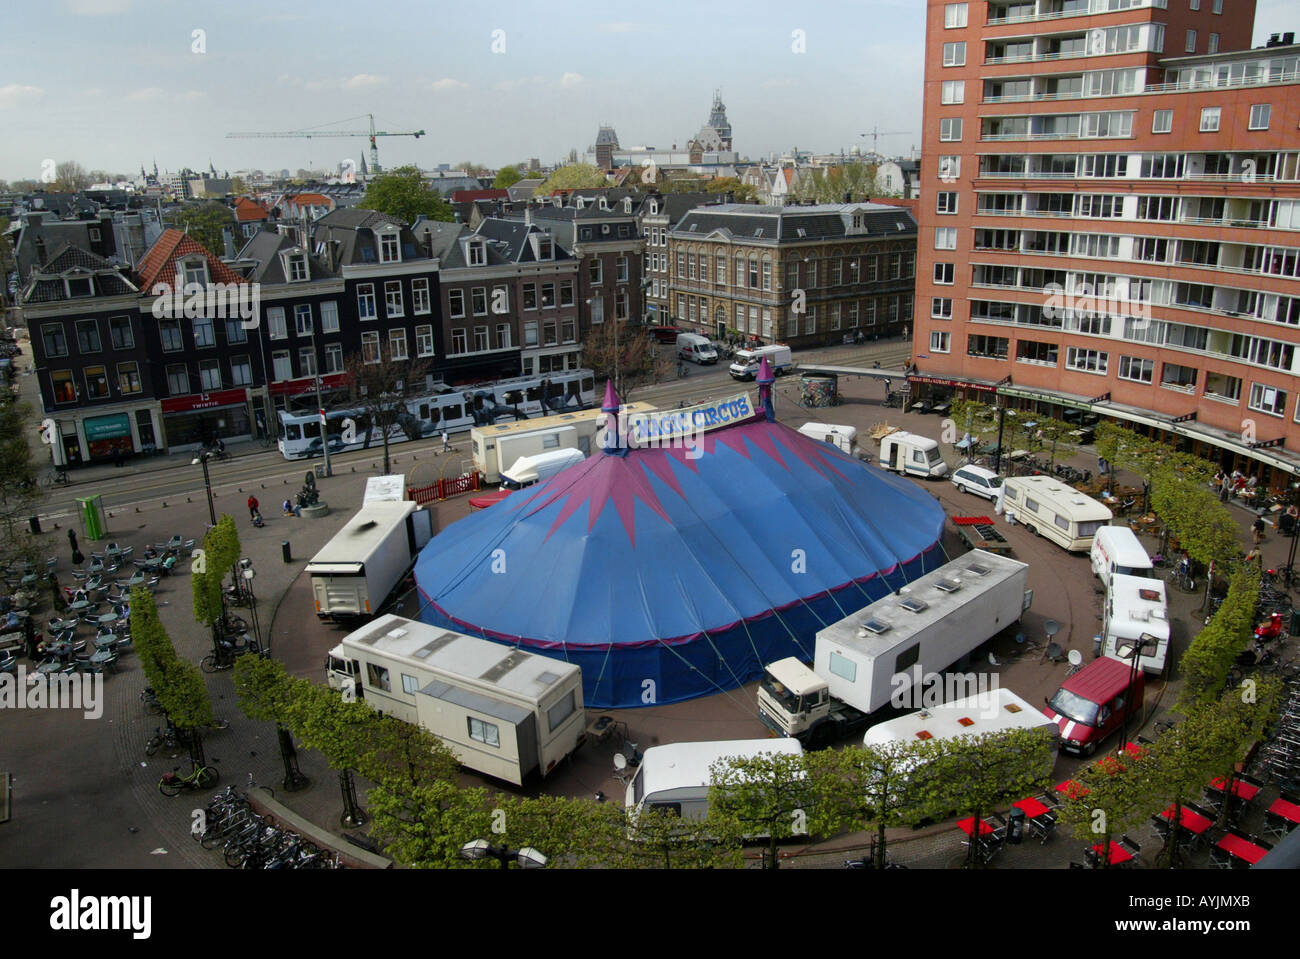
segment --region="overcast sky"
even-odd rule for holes
[[[0,44],[0,179],[39,178],[43,161],[73,159],[90,169],[132,174],[156,161],[160,169],[325,168],[362,155],[365,139],[226,139],[229,131],[289,131],[321,126],[363,130],[365,119],[336,123],[371,111],[381,130],[426,130],[425,138],[380,138],[382,164],[471,161],[497,166],[535,156],[547,164],[592,144],[602,121],[614,125],[622,145],[682,146],[706,121],[714,88],[721,89],[739,153],[755,158],[794,147],[829,152],[850,149],[872,126],[899,134],[880,138],[881,152],[904,153],[920,140],[925,0],[818,0],[800,4],[762,0],[664,0],[636,3],[390,0],[290,4],[266,0],[4,0]],[[1294,0],[1260,0],[1254,43],[1261,46],[1269,33],[1300,28]],[[795,53],[795,31],[802,31],[805,53]]]

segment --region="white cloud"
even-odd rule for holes
[[[206,97],[206,92],[195,90],[191,90],[179,95],[179,98],[185,100],[194,100]]]
[[[573,72],[565,72],[560,79],[560,85],[563,87],[573,87],[583,82],[584,78],[581,74]]]
[[[67,0],[66,5],[70,13],[81,16],[95,16],[114,15],[127,12],[131,5],[131,0]]]
[[[444,78],[434,81],[431,85],[431,89],[439,92],[456,90],[469,88],[468,84],[453,78]]]
[[[102,88],[92,87],[83,91],[83,96],[90,97],[98,97],[104,95],[104,91]]]
[[[387,82],[386,78],[380,76],[364,74],[358,74],[344,80],[342,84],[345,89],[364,89],[384,84]]]
[[[521,87],[542,85],[547,82],[545,76],[535,75],[531,77],[525,77],[513,80],[506,80],[500,81],[495,85],[495,89],[502,91],[510,91]]]
[[[131,92],[127,97],[128,100],[139,102],[153,101],[162,99],[165,94],[164,89],[157,87],[147,87]]]
[[[625,33],[642,32],[649,29],[648,25],[640,23],[628,22],[612,22],[599,24],[595,27],[599,32],[610,33]]]
[[[16,105],[21,101],[44,96],[44,90],[40,87],[18,84],[9,84],[0,87],[0,107],[4,107]]]

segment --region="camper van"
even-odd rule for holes
[[[1151,560],[1134,532],[1126,526],[1104,526],[1096,531],[1090,554],[1093,573],[1108,585],[1112,574],[1119,574],[1132,577],[1151,576],[1153,568]]]
[[[734,354],[732,363],[729,368],[730,375],[734,378],[740,380],[754,379],[758,374],[762,358],[766,356],[775,376],[779,376],[793,370],[794,366],[790,346],[776,344],[749,349],[737,350]]]
[[[1050,476],[1038,475],[1007,478],[1003,485],[1004,510],[1009,522],[1020,522],[1029,531],[1053,541],[1069,552],[1083,552],[1091,550],[1096,533],[1110,522],[1113,514],[1107,507]]]
[[[1130,641],[1136,641],[1146,635],[1157,640],[1156,647],[1140,658],[1141,669],[1158,675],[1163,672],[1167,657],[1170,635],[1165,584],[1162,580],[1125,575],[1117,572],[1110,577],[1103,618],[1101,653],[1118,659],[1118,649]]]
[[[727,757],[752,758],[761,755],[801,755],[803,751],[799,742],[793,738],[675,743],[646,748],[641,764],[626,789],[625,804],[630,811],[645,808],[670,810],[684,820],[703,821],[708,815],[712,763]]]
[[[921,476],[927,478],[941,478],[947,474],[948,466],[942,459],[937,441],[915,434],[900,430],[888,434],[880,439],[879,465],[883,468],[907,475]]]
[[[857,442],[857,427],[843,425],[808,422],[799,428],[798,432],[815,440],[826,442],[835,446],[847,454],[858,457],[861,452]]]
[[[581,463],[585,458],[581,451],[574,449],[560,449],[529,456],[520,457],[510,468],[501,472],[501,489],[516,490],[544,482],[571,466]]]
[[[1060,747],[1063,751],[1092,756],[1100,743],[1123,725],[1129,716],[1141,710],[1145,688],[1145,674],[1141,669],[1132,677],[1129,663],[1103,656],[1068,678],[1047,702],[1046,715],[1057,723],[1060,730]]]
[[[688,360],[701,364],[716,364],[718,360],[718,355],[710,340],[704,336],[692,333],[680,333],[676,339],[678,357],[683,360]]]

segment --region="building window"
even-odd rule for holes
[[[556,346],[558,342],[557,325],[555,319],[547,319],[543,321],[542,336],[542,345],[546,347]]]
[[[936,319],[951,320],[953,315],[953,301],[951,298],[935,297],[932,300],[932,308],[931,317]]]
[[[110,397],[110,390],[105,366],[91,366],[84,369],[84,374],[87,390],[87,399],[101,399]]]
[[[476,326],[474,329],[474,352],[483,352],[490,349],[489,334],[488,326]]]
[[[68,356],[68,350],[64,327],[60,324],[47,324],[42,327],[42,336],[46,358]]]
[[[1165,109],[1163,110],[1154,110],[1153,117],[1152,132],[1157,134],[1170,133],[1172,129],[1173,113],[1173,109]]]
[[[128,350],[134,347],[133,334],[130,317],[123,316],[109,318],[110,336],[113,350]]]
[[[526,311],[538,309],[537,288],[536,284],[525,284],[523,287],[523,298],[522,296],[523,308]]]
[[[937,353],[950,353],[950,333],[946,331],[932,331],[930,335],[930,351]]]
[[[958,193],[941,191],[936,194],[937,198],[937,208],[936,212],[939,214],[956,214],[958,211]]]
[[[1108,352],[1070,347],[1067,351],[1066,367],[1073,370],[1105,375],[1108,368]]]
[[[1219,52],[1220,35],[1217,33],[1210,33],[1208,43],[1208,53],[1213,54]]]
[[[251,364],[247,355],[231,357],[231,377],[232,385],[236,387],[243,386],[248,386],[252,384]]]
[[[166,371],[169,395],[173,396],[189,394],[190,390],[188,368],[182,364],[167,366]]]
[[[295,306],[295,327],[297,336],[311,336],[314,332],[311,313],[311,308],[310,304],[301,304]]]
[[[556,305],[555,283],[548,282],[541,285],[541,305],[543,309],[554,309]]]
[[[339,319],[337,301],[325,301],[320,304],[321,314],[321,329],[323,334],[336,333],[339,331]]]
[[[325,373],[338,373],[342,372],[344,367],[343,360],[342,344],[332,343],[326,345],[324,349],[325,359]]]
[[[602,261],[598,258],[593,258],[589,265],[589,281],[592,286],[597,286],[601,284],[602,280]]]
[[[212,319],[207,317],[197,317],[192,321],[194,338],[196,348],[205,347],[211,347],[215,345],[215,334]]]
[[[490,746],[500,747],[499,730],[497,725],[472,717],[468,717],[468,729],[470,738]]]
[[[51,382],[54,400],[55,404],[75,403],[77,396],[77,392],[71,371],[65,370],[51,371]]]
[[[943,67],[950,67],[964,66],[966,61],[966,42],[948,42],[943,45]]]
[[[1213,0],[1212,12],[1217,15],[1221,15],[1223,12],[1223,0]]]
[[[962,118],[943,118],[940,122],[940,140],[946,142],[952,142],[961,141],[962,137]]]
[[[1028,340],[1022,340],[1017,343],[1017,361],[1034,363],[1055,366],[1058,360],[1058,344]]]
[[[616,320],[624,320],[628,319],[628,294],[624,291],[618,291],[615,296],[615,316]]]
[[[272,355],[273,367],[273,380],[278,381],[288,380],[293,378],[293,369],[289,351],[285,350],[281,351],[274,351]]]
[[[117,364],[117,369],[119,384],[119,392],[123,395],[137,394],[143,391],[139,374],[138,363],[131,361]]]
[[[942,285],[952,285],[955,281],[955,264],[938,262],[934,264],[934,283]]]
[[[968,340],[968,348],[967,352],[968,356],[1006,360],[1008,355],[1009,342],[1008,338],[980,335],[969,335]]]
[[[1197,31],[1193,29],[1188,29],[1186,32],[1186,37],[1185,52],[1189,53],[1193,53],[1196,51],[1197,39]]]
[[[101,344],[97,321],[93,320],[77,321],[76,325],[79,353],[84,354],[101,352]]]
[[[471,289],[471,303],[473,315],[478,316],[487,315],[487,295],[485,287],[477,287]]]
[[[559,305],[562,307],[571,307],[575,305],[574,280],[565,280],[560,282],[559,289],[560,298]]]
[[[571,317],[561,319],[561,337],[563,343],[568,344],[577,342],[576,329],[576,320]]]
[[[279,307],[268,308],[266,315],[268,327],[268,336],[272,339],[283,339],[287,338],[287,333],[284,308]]]
[[[379,334],[376,330],[362,333],[362,351],[364,364],[376,364],[381,362],[381,358]]]
[[[451,353],[454,355],[462,354],[468,352],[467,341],[467,331],[463,328],[457,328],[452,331],[452,344]]]
[[[1120,359],[1118,374],[1120,379],[1149,384],[1153,381],[1154,360],[1124,355]]]
[[[702,283],[707,283],[709,278],[709,260],[708,255],[702,253],[699,257],[699,278]]]
[[[1288,395],[1286,391],[1280,390],[1258,383],[1252,383],[1248,405],[1250,409],[1276,416],[1284,415]]]
[[[183,286],[206,286],[208,278],[208,272],[206,260],[191,261],[183,263]]]
[[[618,282],[628,282],[629,278],[629,258],[626,256],[618,256],[616,264],[616,278]]]
[[[395,262],[400,261],[399,238],[396,233],[384,233],[379,236],[379,242],[380,246],[379,257],[381,263]]]
[[[465,306],[464,291],[461,289],[453,289],[448,292],[449,312],[450,318],[463,318],[465,315]]]
[[[968,3],[962,2],[960,3],[950,3],[945,5],[945,29],[964,28],[968,25]]]
[[[358,315],[360,320],[373,320],[377,318],[377,308],[374,287],[371,283],[357,286],[358,304]]]
[[[512,346],[511,339],[511,328],[509,323],[496,324],[496,337],[498,349],[510,349]]]
[[[1249,127],[1250,130],[1268,130],[1271,116],[1271,106],[1268,104],[1256,104],[1251,106],[1250,110]]]
[[[956,228],[950,227],[940,227],[935,229],[935,249],[942,250],[952,250],[956,249],[957,242],[957,232]]]
[[[305,281],[309,278],[308,273],[306,258],[304,254],[297,254],[289,255],[286,259],[288,266],[288,282],[296,282]]]
[[[434,344],[433,329],[431,325],[422,325],[415,328],[415,333],[417,352],[417,357],[426,357],[434,355]]]
[[[940,179],[945,182],[951,182],[960,178],[961,160],[961,155],[941,155],[939,159],[938,169]]]
[[[159,320],[159,333],[163,350],[169,352],[177,352],[184,349],[183,339],[178,320]]]
[[[716,255],[715,272],[716,282],[722,286],[727,286],[727,281],[726,258],[725,254],[720,253]]]
[[[942,82],[941,93],[941,103],[945,105],[952,105],[964,103],[964,87],[965,85],[963,80],[947,80]]]
[[[216,391],[222,389],[219,360],[204,360],[199,363],[200,383],[201,392]]]
[[[236,318],[225,320],[225,335],[227,345],[247,343],[247,331],[244,327],[241,319]]]
[[[1221,107],[1206,107],[1201,110],[1200,125],[1200,132],[1218,132],[1220,128],[1220,123]]]
[[[406,331],[403,329],[395,329],[389,331],[390,345],[390,358],[395,361],[403,361],[408,359],[406,337]]]
[[[429,314],[431,310],[431,302],[429,290],[429,281],[426,277],[412,280],[413,314],[418,315]]]
[[[386,318],[396,318],[404,316],[404,305],[401,285],[401,281],[387,281],[385,285]]]

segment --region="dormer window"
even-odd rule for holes
[[[659,211],[657,201],[652,200],[650,204],[650,215],[657,215]]]
[[[309,277],[306,256],[301,252],[293,252],[285,255],[286,275],[289,282],[297,282],[306,281]]]
[[[577,196],[574,200],[574,207],[577,209],[585,209],[585,201],[581,196]]]
[[[93,280],[89,277],[68,277],[64,279],[68,298],[76,297],[93,296]]]
[[[553,244],[551,238],[544,234],[534,234],[532,237],[536,259],[541,260],[553,260]]]
[[[470,241],[468,244],[468,252],[467,259],[470,266],[481,266],[486,265],[486,244],[482,241]]]
[[[604,210],[608,210],[609,208],[605,197],[601,196],[598,200],[599,209]]]
[[[379,261],[383,263],[396,262],[400,261],[399,236],[395,232],[379,234]]]
[[[195,286],[206,287],[208,280],[208,265],[205,259],[183,261],[182,267],[183,287]]]
[[[632,201],[630,197],[624,199],[624,213],[632,213]]]

